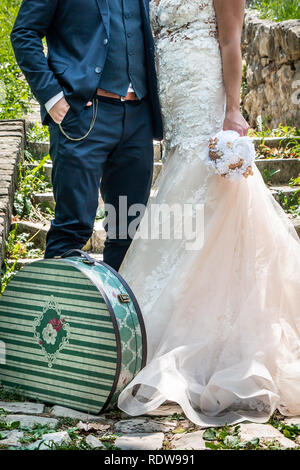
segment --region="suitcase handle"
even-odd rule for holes
[[[78,249],[71,249],[59,256],[54,256],[54,258],[64,258],[65,256],[66,255],[73,252],[77,252],[81,254],[81,256],[85,258],[86,261],[84,261],[89,263],[87,264],[95,264],[96,262],[96,260],[95,260],[88,255],[87,253],[82,250]]]

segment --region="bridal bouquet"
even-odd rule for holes
[[[210,138],[205,161],[206,165],[213,169],[214,172],[221,176],[226,178],[231,181],[236,181],[242,178],[246,178],[250,175],[253,175],[253,171],[252,167],[255,157],[255,148],[253,143],[249,136],[242,137],[235,131],[221,131],[214,136]]]

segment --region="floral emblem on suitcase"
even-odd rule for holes
[[[70,325],[66,322],[61,313],[61,309],[55,296],[51,295],[45,302],[42,310],[33,323],[34,333],[34,337],[41,348],[43,352],[49,368],[51,368],[59,353],[69,342],[70,330]]]

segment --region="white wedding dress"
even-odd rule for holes
[[[139,236],[147,220],[145,216],[119,271],[134,291],[143,312],[148,342],[147,364],[119,395],[118,407],[130,415],[137,416],[155,409],[166,400],[176,401],[191,421],[202,427],[237,423],[246,420],[265,423],[277,407],[286,416],[300,415],[300,243],[293,225],[267,189],[259,172],[254,165],[254,175],[237,182],[232,182],[208,172],[203,160],[209,137],[222,130],[225,96],[214,6],[213,0],[160,0],[159,7],[151,0],[150,15],[156,39],[157,71],[165,131],[164,167],[159,179],[157,193],[150,204],[204,204],[204,243],[200,250],[186,250],[186,239],[143,239]],[[168,219],[161,224],[155,219],[156,227],[161,232]]]

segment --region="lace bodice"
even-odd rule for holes
[[[186,150],[207,140],[208,136],[221,130],[224,117],[225,92],[224,91],[221,58],[218,40],[218,30],[213,0],[161,0],[158,6],[154,0],[150,1],[150,16],[152,28],[155,36],[157,68],[160,98],[164,123],[165,156],[173,146],[180,145],[186,154]]]
[[[159,5],[156,5],[155,0],[150,1],[150,10],[152,26],[155,34],[161,31],[165,34],[167,30],[177,30],[180,28],[186,28],[193,23],[197,24],[201,28],[208,31],[211,34],[215,36],[217,31],[217,26],[214,7],[213,0],[160,0]]]

